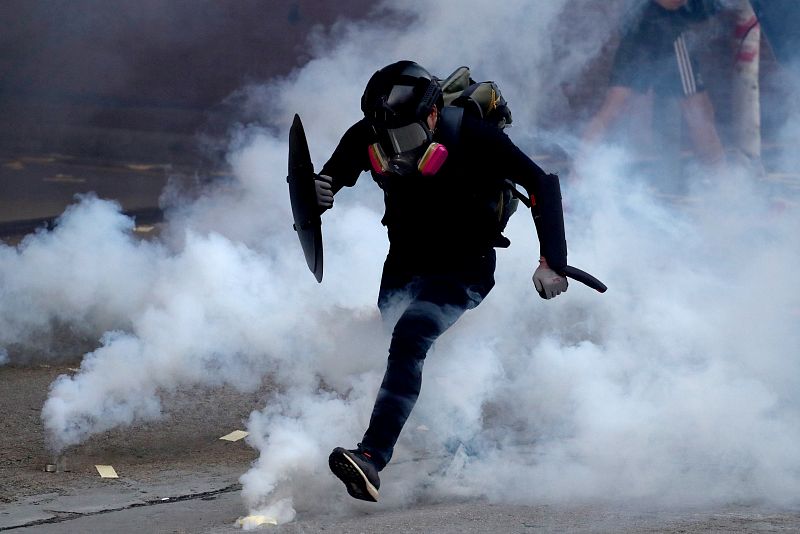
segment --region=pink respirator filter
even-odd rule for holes
[[[422,175],[427,176],[433,175],[437,173],[447,158],[448,156],[447,148],[439,143],[431,143],[418,164],[418,169]]]

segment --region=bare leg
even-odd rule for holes
[[[653,116],[654,96],[652,90],[647,93],[642,94],[636,93],[632,95],[630,107],[631,111],[630,118],[630,131],[628,135],[632,147],[637,155],[648,159],[657,153],[654,137],[653,126]]]
[[[713,106],[705,90],[688,96],[681,101],[681,109],[688,128],[688,132],[697,157],[700,162],[710,167],[717,166],[724,163],[725,156],[723,146],[716,131]]]

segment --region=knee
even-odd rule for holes
[[[395,328],[389,348],[389,360],[406,360],[410,361],[417,360],[424,360],[428,352],[434,341],[434,337],[426,336],[419,332],[409,332]]]
[[[423,306],[417,305],[409,308],[397,322],[393,331],[392,338],[389,349],[389,359],[423,360],[432,344],[441,333],[447,327],[447,323],[442,316],[441,308],[431,305]]]

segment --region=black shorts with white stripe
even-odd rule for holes
[[[696,60],[690,52],[683,32],[672,41],[639,32],[632,32],[623,38],[617,51],[612,69],[610,85],[628,87],[640,93],[645,93],[652,89],[660,96],[688,96],[704,90],[704,85],[698,70]]]
[[[673,43],[677,65],[683,93],[686,96],[694,94],[704,89],[702,80],[697,73],[696,63],[686,47],[686,40],[682,33]]]

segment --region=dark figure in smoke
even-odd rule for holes
[[[444,105],[440,83],[418,64],[402,60],[377,71],[368,82],[361,103],[365,117],[349,128],[316,179],[317,199],[322,210],[332,207],[334,194],[344,186],[353,186],[361,173],[368,170],[384,192],[386,210],[382,223],[387,227],[390,246],[381,281],[378,304],[384,319],[397,317],[389,349],[388,364],[365,435],[354,451],[336,447],[328,459],[332,472],[344,482],[351,497],[376,502],[380,483],[378,474],[390,460],[396,441],[420,393],[424,358],[432,343],[467,310],[476,307],[494,286],[495,246],[507,246],[508,242],[500,233],[496,208],[507,177],[524,188],[537,204],[533,211],[542,253],[532,279],[539,294],[548,300],[566,290],[566,251],[560,193],[548,196],[548,191],[558,190],[558,177],[544,172],[495,125],[463,113],[463,109]]]
[[[716,130],[713,106],[705,89],[695,61],[687,47],[684,33],[692,22],[706,19],[714,9],[708,2],[701,0],[646,0],[645,4],[637,7],[634,21],[625,30],[615,57],[611,75],[610,87],[601,108],[586,127],[583,138],[585,142],[591,144],[598,141],[614,121],[624,112],[635,96],[680,97],[682,113],[698,159],[708,167],[724,162],[724,151]]]

